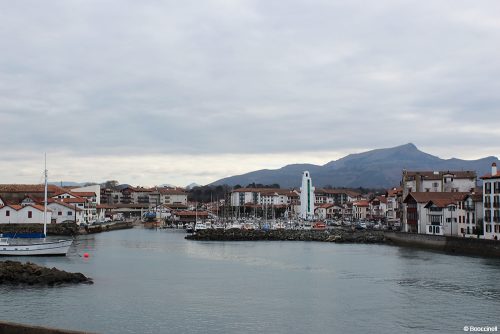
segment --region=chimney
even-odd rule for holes
[[[496,176],[497,174],[497,166],[495,162],[493,163],[492,164],[492,176]]]

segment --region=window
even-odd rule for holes
[[[72,216],[72,211],[68,211],[67,215],[70,216]]]
[[[8,210],[6,210],[6,216],[10,216],[10,211]]]
[[[432,233],[433,227],[431,226],[428,227],[429,233]]]
[[[438,182],[434,182],[433,185],[434,188],[437,188],[439,186]]]
[[[60,210],[58,213],[58,216],[61,216],[62,214],[62,212]]]
[[[31,219],[32,217],[32,211],[28,211],[28,218]]]

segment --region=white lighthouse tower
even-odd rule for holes
[[[312,180],[308,171],[304,171],[302,178],[302,185],[300,189],[300,201],[301,205],[300,212],[300,218],[308,220],[312,220],[314,216],[314,207],[315,197],[314,192],[315,188],[312,185]]]

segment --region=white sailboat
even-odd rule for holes
[[[48,176],[46,165],[46,158],[45,161],[45,168],[44,173],[45,179],[44,202],[44,229],[43,233],[44,239],[38,242],[28,243],[10,238],[0,238],[0,256],[41,256],[56,255],[65,256],[67,253],[72,243],[72,240],[63,240],[49,241],[45,240],[47,229],[46,225],[47,221],[47,198]]]

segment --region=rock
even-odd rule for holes
[[[33,285],[45,285],[52,286],[67,283],[80,283],[93,284],[93,280],[80,273],[72,273],[53,268],[42,267],[30,262],[24,263],[13,261],[0,261],[0,284],[11,284],[16,285],[20,284]]]

